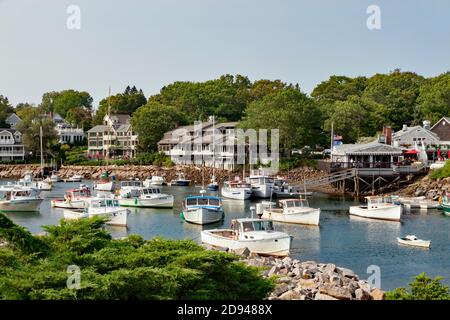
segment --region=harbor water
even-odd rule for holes
[[[374,265],[380,268],[382,289],[386,290],[406,286],[418,273],[425,272],[431,276],[443,276],[446,284],[450,284],[450,219],[437,210],[422,211],[418,210],[403,214],[402,222],[392,222],[350,217],[348,211],[349,206],[360,202],[356,199],[317,193],[308,200],[311,207],[321,208],[320,227],[282,224],[276,223],[275,228],[294,236],[291,253],[291,257],[304,261],[311,260],[324,263],[333,263],[353,270],[362,278],[366,279],[372,274],[367,272],[368,268]],[[144,209],[130,208],[131,213],[128,218],[128,227],[108,227],[113,237],[121,237],[131,234],[138,234],[148,239],[158,236],[173,239],[191,239],[199,243],[201,230],[208,228],[229,227],[231,219],[251,216],[250,207],[255,206],[256,202],[224,199],[225,220],[217,224],[205,226],[192,225],[181,220],[179,215],[182,209],[183,198],[187,195],[199,194],[200,187],[175,187],[163,186],[161,191],[175,196],[175,205],[173,209]],[[78,187],[81,183],[55,183],[52,191],[40,194],[45,198],[38,213],[6,213],[14,222],[25,227],[33,233],[42,232],[42,225],[58,224],[63,215],[62,209],[51,208],[50,200],[63,197],[67,189]],[[429,250],[397,244],[397,237],[413,234],[422,239],[431,240],[432,244]],[[91,181],[82,181],[85,185],[92,186]],[[218,192],[207,192],[212,195]],[[1,185],[8,181],[0,181]]]

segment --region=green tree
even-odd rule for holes
[[[54,112],[60,114],[64,118],[66,117],[68,112],[72,109],[79,108],[84,108],[88,110],[92,110],[92,104],[93,100],[89,93],[77,91],[71,89],[57,92],[49,92],[44,94],[40,106],[43,111],[47,113]]]
[[[420,88],[420,93],[417,101],[420,119],[416,119],[416,123],[422,120],[429,120],[433,123],[437,122],[441,117],[450,115],[450,72],[447,72],[436,77],[428,79],[424,82]]]
[[[386,297],[389,300],[450,300],[450,295],[449,288],[441,283],[442,277],[436,277],[433,279],[429,277],[424,273],[422,273],[417,276],[413,282],[409,284],[410,288],[408,291],[406,288],[398,288],[393,291],[387,292]]]
[[[22,133],[22,139],[26,150],[32,152],[32,157],[37,158],[40,154],[40,127],[42,127],[43,137],[43,148],[44,156],[49,155],[53,157],[55,148],[56,148],[58,139],[53,120],[44,114],[41,108],[33,107],[29,107],[22,110],[20,114],[22,121],[17,126],[17,130]]]
[[[0,127],[4,127],[3,128],[7,126],[5,122],[6,118],[14,111],[7,97],[2,95],[0,95]]]
[[[133,115],[131,121],[134,131],[138,134],[139,138],[140,149],[143,151],[156,151],[158,141],[163,137],[164,133],[173,129],[182,124],[186,124],[186,119],[183,113],[176,108],[171,106],[166,106],[156,102],[149,102],[149,103],[139,108]]]
[[[60,225],[43,227],[49,235],[37,238],[24,229],[16,226],[5,216],[0,213],[0,233],[9,243],[8,247],[0,249],[0,299],[19,299],[23,300],[38,299],[63,299],[82,300],[105,299],[111,300],[150,299],[227,299],[264,299],[274,287],[272,280],[262,278],[260,269],[244,265],[235,255],[205,249],[189,240],[167,240],[160,238],[145,240],[140,236],[134,235],[124,239],[113,239],[103,228],[105,220],[100,218],[83,219],[72,221],[61,220]],[[76,290],[67,288],[67,269],[68,265],[77,265],[82,271],[80,288]]]
[[[246,110],[244,119],[240,122],[239,127],[246,129],[280,129],[280,148],[286,153],[293,148],[303,147],[305,145],[313,145],[317,142],[320,131],[321,119],[321,114],[313,100],[309,98],[302,92],[294,88],[287,88],[273,93],[266,96],[261,100],[250,103]]]
[[[400,129],[403,124],[408,124],[417,123],[420,116],[416,107],[416,101],[419,95],[421,85],[424,83],[425,79],[413,72],[402,72],[398,69],[388,74],[377,74],[367,80],[366,87],[362,97],[367,101],[371,101],[375,108],[371,111],[371,116],[374,120],[377,128],[382,128],[383,125],[391,125],[395,131]]]
[[[66,121],[73,126],[77,126],[82,128],[86,131],[90,129],[92,126],[92,115],[91,111],[83,107],[77,107],[69,110],[65,118]]]
[[[110,104],[111,114],[126,114],[130,115],[140,107],[146,104],[147,100],[141,89],[138,91],[135,87],[131,88],[128,86],[123,93],[121,93],[102,99],[99,104],[99,107],[96,112],[94,119],[94,124],[101,124],[105,115],[107,114],[108,110],[108,103]]]
[[[324,123],[324,130],[329,131],[331,130],[331,124],[333,124],[334,132],[342,135],[347,143],[352,143],[356,141],[361,137],[371,136],[377,131],[373,127],[369,115],[371,107],[364,103],[364,100],[356,96],[352,96],[343,101],[338,100],[334,102],[333,111]]]
[[[240,120],[246,107],[252,98],[250,92],[251,84],[250,80],[246,77],[239,75],[233,76],[228,74],[220,77],[219,79],[209,80],[205,82],[176,82],[162,88],[160,93],[149,98],[149,102],[157,102],[175,107],[185,114],[189,122],[193,122],[197,120],[205,121],[211,115],[215,115],[218,121],[236,121]]]

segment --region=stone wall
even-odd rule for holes
[[[152,175],[159,175],[164,177],[166,181],[170,181],[176,178],[179,172],[184,173],[186,178],[192,180],[197,184],[201,184],[203,179],[206,185],[209,181],[213,172],[212,168],[201,168],[193,166],[185,166],[163,167],[148,165],[139,166],[135,165],[116,166],[113,165],[109,166],[62,166],[58,173],[61,178],[69,178],[75,174],[81,175],[87,179],[97,180],[107,169],[120,180],[125,180],[131,178],[135,178],[144,179]],[[0,165],[0,179],[15,179],[23,177],[27,172],[31,172],[36,176],[40,174],[40,165]],[[279,175],[289,177],[290,180],[297,182],[306,179],[315,179],[326,174],[322,172],[308,167],[300,167],[287,172],[280,172]],[[242,177],[242,171],[237,171],[233,172],[225,170],[215,169],[216,180],[220,183],[229,179],[233,179],[236,175]]]

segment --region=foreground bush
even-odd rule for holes
[[[136,235],[116,241],[103,229],[104,219],[88,219],[77,221],[62,221],[60,226],[45,226],[48,236],[42,237],[33,236],[22,228],[14,225],[4,215],[0,214],[0,234],[10,245],[0,250],[0,299],[262,299],[273,289],[273,282],[262,278],[259,270],[237,261],[237,257],[223,252],[209,251],[189,240],[168,240],[157,238],[147,241]],[[69,265],[77,265],[80,269],[80,289],[68,289],[66,282],[71,273],[66,272]]]
[[[430,174],[430,177],[434,180],[450,177],[450,161],[446,161],[445,165],[441,168],[433,170]]]
[[[448,287],[441,284],[442,277],[437,277],[433,279],[429,278],[425,273],[420,273],[410,285],[410,291],[405,288],[398,288],[391,292],[387,292],[386,296],[388,300],[450,300],[450,295]]]

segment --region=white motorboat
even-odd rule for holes
[[[232,199],[241,200],[245,200],[250,198],[252,194],[252,189],[251,184],[240,181],[225,181],[223,186],[221,190],[221,193],[223,197]]]
[[[67,219],[77,219],[97,216],[109,218],[106,224],[110,225],[119,226],[127,226],[127,217],[129,213],[128,209],[120,207],[118,200],[113,198],[101,198],[97,197],[95,198],[91,198],[87,200],[88,204],[87,208],[82,211],[78,211],[66,209],[64,211],[64,217]]]
[[[274,256],[288,256],[291,248],[292,237],[285,233],[274,231],[272,220],[249,218],[238,219],[232,220],[230,229],[221,229],[205,230],[201,232],[201,239],[202,243],[217,247],[227,248],[233,250],[247,248],[253,253],[261,255]]]
[[[53,183],[56,183],[62,181],[62,180],[58,175],[56,171],[53,171],[50,177],[50,181]]]
[[[179,173],[177,174],[178,178],[171,181],[170,184],[172,186],[189,186],[191,182],[191,180],[185,179],[184,173]]]
[[[203,225],[208,224],[214,223],[220,221],[224,219],[224,211],[221,202],[221,198],[214,196],[208,196],[203,194],[198,196],[190,196],[186,197],[184,202],[183,209],[181,216],[186,222]]]
[[[368,205],[350,206],[349,211],[351,215],[360,216],[360,217],[385,220],[400,221],[402,211],[402,207],[399,205],[385,201],[383,197],[379,196],[369,196],[365,197]]]
[[[419,239],[414,235],[407,235],[406,237],[398,238],[397,239],[400,244],[408,245],[413,246],[421,247],[425,248],[429,248],[431,244],[431,241],[429,240],[425,240]]]
[[[76,209],[82,209],[87,208],[88,204],[87,200],[92,197],[91,196],[90,188],[82,184],[79,188],[71,189],[67,190],[64,199],[59,199],[51,200],[51,207],[59,208]]]
[[[271,197],[273,189],[274,182],[273,178],[271,178],[265,175],[251,175],[251,176],[247,178],[248,182],[251,184],[252,190],[252,194],[254,197],[261,198],[267,198]]]
[[[167,208],[172,208],[174,203],[174,198],[172,195],[161,193],[160,188],[156,187],[144,187],[140,184],[137,186],[129,186],[130,182],[122,182],[121,185],[125,183],[126,187],[121,187],[120,194],[118,198],[120,206],[137,207],[144,207]],[[132,183],[137,181],[131,181]]]
[[[288,199],[284,200],[279,201],[280,208],[273,208],[271,205],[269,208],[263,209],[262,217],[268,219],[278,222],[309,225],[319,225],[320,215],[320,208],[318,209],[309,207],[309,202],[305,199]]]
[[[66,182],[81,182],[84,177],[80,175],[76,174],[73,175],[73,176],[69,178],[64,180]]]
[[[46,180],[38,181],[33,180],[33,176],[32,173],[26,173],[23,178],[20,179],[17,183],[17,185],[25,187],[27,187],[35,189],[42,191],[51,191],[52,187],[52,185],[50,181],[44,181]]]
[[[108,172],[106,172],[102,174],[100,181],[98,181],[94,182],[94,190],[99,191],[112,192],[114,191],[116,186],[115,182],[115,178],[110,176]]]
[[[164,177],[160,176],[152,176],[144,180],[143,184],[145,187],[156,186],[160,186],[164,184],[165,182],[165,181]]]
[[[13,212],[26,212],[39,211],[40,206],[43,200],[44,199],[40,198],[37,190],[32,188],[10,185],[12,186],[4,186],[0,190],[0,211]]]

